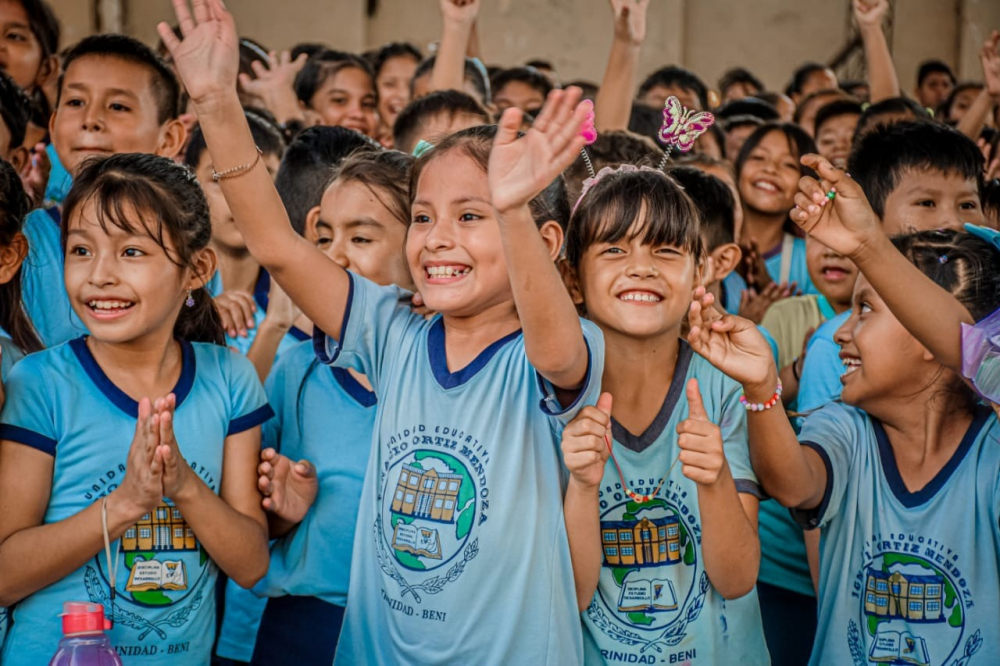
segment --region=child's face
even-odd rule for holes
[[[734,127],[725,133],[725,150],[726,158],[733,162],[735,162],[741,148],[748,138],[757,129],[757,125],[749,124]]]
[[[196,170],[196,174],[209,205],[212,228],[212,241],[219,250],[226,253],[243,253],[247,251],[246,242],[236,226],[228,203],[223,195],[220,184],[212,178],[213,166],[209,153],[205,149],[200,158]],[[279,158],[274,155],[265,155],[262,160],[273,179],[279,165]]]
[[[925,78],[917,90],[917,96],[919,101],[922,106],[935,109],[947,99],[954,87],[951,79],[945,72],[934,72],[925,77]]]
[[[800,99],[820,90],[833,89],[837,89],[839,84],[833,71],[827,68],[813,72],[808,76],[799,93]]]
[[[747,82],[738,82],[732,84],[723,91],[723,102],[726,102],[743,99],[749,97],[758,95],[761,91],[751,84]]]
[[[639,100],[641,102],[649,106],[660,109],[664,107],[668,97],[675,96],[685,108],[698,111],[702,110],[700,99],[694,90],[685,89],[675,85],[668,86],[656,85],[649,89]]]
[[[845,169],[850,152],[853,135],[858,122],[859,116],[854,114],[843,114],[829,119],[822,124],[816,136],[816,142],[819,153],[840,169]]]
[[[382,285],[395,284],[407,289],[413,289],[413,282],[405,256],[406,226],[393,216],[365,184],[355,181],[338,181],[329,186],[323,196],[315,224],[307,227],[307,237],[340,266]]]
[[[898,185],[886,198],[884,209],[883,226],[888,235],[938,229],[951,229],[962,230],[964,223],[982,225],[984,218],[976,182],[955,174],[948,174],[938,170],[911,169],[903,172]]]
[[[545,98],[541,91],[521,81],[511,81],[502,88],[494,93],[493,100],[500,114],[508,108],[515,107],[530,115],[536,115],[544,104]]]
[[[320,117],[320,124],[328,126],[343,126],[368,136],[374,136],[378,125],[375,90],[367,73],[355,67],[346,67],[326,79],[314,95],[309,106]]]
[[[841,94],[837,92],[830,92],[830,93],[819,95],[811,99],[806,105],[802,107],[799,123],[800,127],[808,134],[812,137],[815,137],[815,118],[818,111],[829,102],[839,98]]]
[[[788,139],[782,132],[774,131],[769,133],[753,148],[743,166],[739,179],[740,197],[746,207],[764,214],[775,215],[788,212],[794,206],[794,198],[801,175],[798,161],[790,148]]]
[[[418,63],[410,56],[398,56],[386,60],[376,80],[379,99],[378,112],[383,123],[391,129],[400,112],[410,100],[410,84]]]
[[[613,331],[630,338],[647,339],[666,334],[676,335],[687,312],[693,291],[700,277],[694,256],[682,249],[670,246],[653,246],[642,243],[645,234],[641,220],[637,220],[630,231],[629,236],[615,243],[602,242],[594,243],[584,251],[577,273],[578,292],[574,299],[586,308],[587,316],[606,332]]]
[[[411,213],[411,221],[406,242],[406,255],[416,290],[421,293],[429,309],[454,316],[471,316],[512,301],[512,293],[502,246],[502,240],[492,204],[486,174],[474,160],[456,149],[432,160],[424,169],[420,177]]]
[[[952,104],[947,120],[958,122],[962,119],[981,92],[981,88],[969,88],[963,90],[957,94]]]
[[[849,307],[858,273],[857,269],[852,261],[829,248],[813,236],[809,236],[806,240],[806,252],[807,266],[810,278],[820,293],[824,296],[835,306]]]
[[[43,64],[43,49],[31,29],[28,16],[20,0],[0,0],[0,37],[2,44],[0,51],[0,68],[9,75],[18,86],[27,91],[33,90],[36,84]]]
[[[191,282],[191,272],[175,265],[153,238],[144,233],[132,234],[110,224],[106,233],[97,221],[94,201],[88,201],[69,221],[65,261],[65,283],[72,307],[94,338],[106,342],[131,342],[173,327]],[[165,245],[172,254],[176,254],[169,234],[164,234]],[[133,210],[132,219],[142,219]]]
[[[70,173],[75,175],[84,161],[94,155],[106,156],[118,153],[143,153],[174,157],[184,140],[184,129],[176,119],[160,125],[157,99],[153,89],[153,75],[142,65],[113,57],[85,56],[72,62],[64,76],[59,104],[49,124],[54,145],[62,163]]]

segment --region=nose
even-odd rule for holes
[[[643,249],[632,253],[626,268],[627,273],[630,277],[641,278],[646,278],[653,277],[658,274],[652,257],[650,253],[647,249]]]
[[[449,249],[455,246],[454,233],[454,225],[445,219],[439,219],[426,224],[428,228],[425,233],[424,244],[425,248],[432,251],[439,251]]]
[[[328,255],[333,261],[346,270],[350,268],[350,260],[343,240],[337,240],[332,243]]]
[[[834,335],[834,341],[841,347],[853,341],[853,332],[858,320],[857,310],[853,309],[849,317],[837,330]]]
[[[98,104],[87,104],[83,119],[83,131],[98,131],[103,128],[104,124],[103,111]]]
[[[114,257],[105,253],[106,254],[96,254],[90,264],[90,271],[88,277],[88,281],[92,286],[99,287],[105,287],[117,284],[118,280],[116,267],[117,265]]]

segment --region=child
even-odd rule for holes
[[[396,149],[406,153],[413,153],[418,144],[423,141],[433,145],[450,135],[463,129],[493,122],[492,116],[488,110],[472,96],[456,90],[443,90],[430,93],[411,102],[398,115],[393,129],[394,145]]]
[[[259,425],[273,415],[250,364],[218,344],[223,333],[204,285],[215,266],[208,206],[190,170],[162,157],[128,154],[89,163],[79,173],[65,204],[62,238],[66,246],[66,283],[73,306],[91,334],[24,359],[11,372],[0,428],[0,563],[5,573],[0,584],[0,605],[16,604],[1,658],[5,665],[36,664],[50,656],[60,636],[59,614],[63,601],[81,598],[103,605],[106,617],[115,623],[108,635],[117,651],[132,663],[173,664],[180,657],[195,664],[208,662],[213,639],[215,578],[219,569],[244,586],[251,586],[267,572],[267,531],[253,479],[260,443]]]
[[[504,70],[491,77],[491,87],[493,91],[493,101],[499,114],[508,108],[517,107],[523,112],[532,116],[536,115],[541,108],[548,94],[553,88],[553,84],[549,78],[530,67],[525,67]]]
[[[472,58],[465,57],[463,67],[463,82],[462,91],[473,97],[482,105],[488,108],[492,102],[490,83],[485,67],[478,61]],[[434,91],[431,80],[433,71],[436,64],[436,56],[431,56],[422,62],[418,67],[411,82],[411,100],[416,100]]]
[[[935,109],[948,98],[956,83],[956,79],[950,67],[939,60],[929,60],[921,63],[918,69],[916,87],[914,91],[917,100],[924,109]]]
[[[410,101],[410,85],[417,67],[424,58],[419,50],[409,43],[394,42],[379,49],[372,63],[379,100],[380,136],[389,139],[391,148],[392,131],[397,117]]]
[[[355,532],[350,588],[357,591],[346,614],[336,663],[510,662],[522,654],[552,664],[577,663],[582,656],[580,629],[573,612],[571,565],[560,503],[557,428],[595,398],[604,357],[601,336],[579,319],[553,264],[563,240],[559,225],[530,210],[529,205],[580,152],[586,109],[577,105],[579,90],[555,91],[525,138],[516,139],[521,113],[508,109],[495,133],[474,129],[455,135],[418,160],[411,180],[413,206],[405,253],[412,276],[427,306],[443,315],[429,321],[412,312],[400,289],[380,287],[346,272],[281,223],[286,215],[264,172],[253,166],[254,152],[232,88],[232,18],[219,0],[198,6],[197,24],[183,4],[174,5],[187,34],[181,43],[164,23],[158,26],[198,111],[213,160],[241,174],[222,186],[252,253],[319,328],[316,346],[322,360],[364,372],[379,397],[372,446]],[[522,602],[515,611],[493,600],[509,597],[512,590]]]
[[[906,121],[931,121],[932,119],[927,110],[912,100],[902,97],[886,99],[868,106],[859,117],[852,142],[856,144],[863,136],[876,127],[883,125]]]
[[[802,101],[809,96],[819,91],[839,89],[836,75],[829,67],[815,62],[807,62],[797,68],[794,72],[791,80],[784,91],[797,105],[801,105]]]
[[[816,114],[820,108],[834,101],[841,99],[852,99],[848,95],[838,88],[819,90],[804,97],[797,104],[792,120],[798,125],[811,137],[815,137],[815,127],[814,122]]]
[[[979,320],[1000,306],[996,248],[972,235],[950,231],[923,232],[889,241],[856,183],[817,155],[805,158],[824,181],[804,180],[793,217],[810,232],[854,261],[860,270],[851,318],[837,333],[846,367],[842,403],[831,404],[808,417],[797,439],[783,413],[769,408],[751,412],[748,422],[754,463],[765,489],[810,528],[822,527],[818,631],[811,663],[860,663],[900,658],[925,663],[968,663],[981,648],[996,643],[995,599],[975,593],[1000,586],[996,516],[1000,501],[995,480],[1000,451],[994,444],[1000,431],[995,414],[981,406],[957,374],[961,366],[959,322]],[[731,317],[702,317],[702,303],[693,303],[691,343],[743,384],[747,400],[755,405],[773,395],[777,373],[748,323]],[[837,194],[832,202],[825,197],[828,188]]]
[[[708,663],[769,664],[754,587],[760,555],[757,527],[758,489],[746,448],[745,419],[736,384],[712,368],[680,339],[690,295],[702,277],[703,251],[695,206],[676,183],[658,171],[627,166],[604,174],[582,197],[571,222],[566,249],[571,295],[601,329],[608,344],[602,387],[615,398],[603,394],[597,408],[588,407],[564,430],[562,447],[571,478],[564,499],[579,609],[585,626],[585,664],[635,662],[651,651],[674,660],[694,655]]]
[[[852,100],[846,99],[831,102],[823,106],[818,110],[814,121],[816,144],[818,152],[840,168],[846,167],[847,162],[856,128],[863,110],[861,104]]]
[[[26,136],[28,145],[32,146],[44,139],[52,106],[52,100],[47,98],[46,93],[59,75],[59,60],[57,54],[60,35],[59,24],[50,6],[43,0],[13,0],[3,3],[0,9],[0,27],[5,38],[6,50],[0,66],[31,99],[33,103],[32,121]]]
[[[722,103],[724,103],[749,97],[757,97],[766,90],[762,81],[748,70],[738,67],[727,70],[720,78],[717,84]]]
[[[684,107],[693,110],[705,110],[710,108],[708,97],[708,89],[698,76],[689,70],[676,66],[666,66],[652,73],[640,84],[636,101],[662,111],[668,97],[675,96],[679,99]]]
[[[294,88],[301,106],[321,124],[331,126],[342,126],[373,138],[377,135],[378,123],[378,98],[373,71],[367,62],[355,55],[338,51],[326,50],[311,56],[295,78]]]
[[[608,166],[615,168],[624,163],[638,165],[654,166],[663,158],[663,151],[649,139],[627,130],[600,131],[595,142],[585,148],[595,173]],[[570,200],[575,201],[579,199],[584,181],[591,176],[585,160],[581,157],[564,173]]]
[[[55,110],[50,126],[53,144],[60,161],[70,174],[76,174],[88,157],[125,152],[141,152],[171,157],[177,154],[186,139],[186,131],[179,119],[179,86],[172,72],[149,48],[134,39],[120,35],[99,35],[83,39],[65,55]],[[58,208],[33,211],[26,220],[24,230],[29,242],[29,256],[25,262],[24,301],[29,315],[45,346],[53,346],[77,337],[86,331],[71,306],[63,284],[63,253],[59,236],[60,213]]]

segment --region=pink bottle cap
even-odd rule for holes
[[[111,628],[111,623],[105,619],[103,605],[84,602],[66,602],[63,606],[62,621],[63,635],[68,636],[99,634]]]

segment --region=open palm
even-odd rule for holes
[[[238,39],[234,20],[220,0],[191,0],[191,9],[188,8],[188,0],[173,0],[173,6],[183,38],[179,39],[165,22],[157,26],[158,33],[170,53],[179,77],[195,105],[235,89],[239,60]]]

